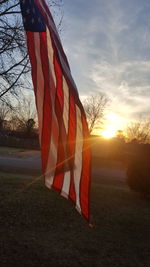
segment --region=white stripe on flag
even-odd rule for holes
[[[44,92],[44,79],[41,60],[40,42],[40,38],[39,33],[34,33],[34,43],[35,51],[37,70],[37,98],[36,96],[37,101],[38,115],[39,125],[39,129],[42,129],[43,121],[43,110]],[[41,131],[39,131],[40,139],[40,144],[41,142]]]
[[[65,172],[64,178],[63,185],[61,192],[61,195],[67,198],[68,198],[70,186],[70,171],[66,171],[68,172]]]
[[[48,159],[47,164],[45,178],[45,184],[47,185],[50,189],[53,183],[55,171],[57,163],[57,149],[58,145],[59,131],[59,127],[58,123],[54,109],[54,104],[52,107],[52,119],[51,124],[52,122],[51,129],[51,137],[49,151]],[[55,102],[55,97],[53,100],[51,96],[51,101],[54,102]]]
[[[48,188],[52,188],[51,187],[53,183],[55,171],[56,166],[57,162],[57,150],[56,146],[52,140],[51,142],[50,149],[48,157],[46,172],[45,177],[45,184]]]
[[[76,207],[79,212],[81,212],[80,199],[80,183],[82,168],[82,158],[83,140],[83,130],[82,123],[81,112],[78,106],[76,104],[76,139],[75,156],[75,162],[74,179],[75,186],[76,198]]]
[[[50,79],[53,79],[54,85],[56,89],[56,79],[54,67],[54,53],[51,40],[49,29],[46,27],[47,39],[47,45],[48,55],[49,63],[52,74],[52,76],[50,76]]]
[[[68,86],[64,77],[63,78],[63,89],[64,97],[63,114],[63,119],[65,127],[66,133],[67,135],[68,131],[69,115],[69,90]],[[68,197],[69,193],[70,185],[70,171],[66,172],[65,173],[63,183],[62,192],[61,194],[66,197]],[[64,147],[65,145],[67,136],[66,135],[63,137]]]
[[[52,106],[52,111],[51,130],[51,138],[49,146],[49,151],[47,163],[45,178],[45,185],[49,188],[51,188],[52,184],[53,184],[55,172],[57,164],[57,153],[59,134],[59,127],[57,117],[55,111],[55,106],[56,88],[54,84],[54,80],[52,78],[51,80],[52,74],[52,70],[49,61],[49,65],[50,83],[50,94]],[[55,75],[54,73],[55,81],[56,79]]]
[[[67,134],[68,132],[68,128],[69,112],[69,91],[68,86],[64,77],[63,78],[63,85],[64,99],[63,114],[63,119],[66,131]]]

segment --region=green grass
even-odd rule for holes
[[[150,202],[141,198],[136,194],[129,191],[127,186],[122,183],[107,182],[93,179],[92,188],[92,205],[91,209],[94,225],[93,229],[89,228],[87,224],[79,214],[74,209],[71,203],[48,189],[39,181],[27,190],[22,192],[19,190],[31,181],[31,177],[7,174],[0,173],[0,266],[37,266],[48,266],[52,267],[59,266],[70,267],[91,266],[114,267],[118,266],[135,267],[150,266],[150,255],[149,251],[150,245]]]

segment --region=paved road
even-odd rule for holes
[[[0,170],[3,171],[4,171],[27,174],[32,175],[40,175],[41,173],[41,164],[40,155],[38,154],[30,156],[29,156],[18,158],[20,157],[4,157],[0,156]],[[117,166],[113,168],[105,167],[93,167],[92,174],[93,177],[107,178],[111,179],[110,178],[122,181],[126,179],[126,173],[125,169],[121,168],[118,168]]]
[[[38,155],[33,155],[35,156],[25,157],[20,157],[22,158],[14,157],[4,157],[0,156],[0,170],[5,171],[9,171],[21,173],[35,175],[41,174],[41,163],[40,156]]]

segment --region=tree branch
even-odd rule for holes
[[[15,11],[7,12],[10,10],[14,8],[19,5],[19,1],[18,3],[12,6],[11,6],[3,11],[4,12],[0,13],[0,17],[1,16],[9,14],[13,14],[15,12],[16,13],[20,12],[18,13],[22,13],[19,11]],[[1,4],[3,4],[2,2]]]
[[[8,94],[8,90],[9,91],[12,89],[19,79],[24,72],[24,71],[28,64],[28,60],[26,64],[18,76],[16,80],[12,83],[10,87],[6,89],[6,91],[1,94],[0,93],[0,98],[3,97],[7,92]]]
[[[21,60],[17,63],[15,64],[11,67],[5,71],[1,73],[0,74],[1,75],[5,75],[11,70],[21,64],[28,56],[28,54],[26,54],[26,56]]]

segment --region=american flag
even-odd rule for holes
[[[77,89],[71,74],[70,68],[59,37],[53,18],[49,10],[45,0],[20,0],[20,3],[27,42],[29,56],[32,68],[32,77],[38,114],[39,128],[39,136],[41,148],[42,168],[46,186],[58,192],[65,197],[69,199],[74,203],[77,210],[84,216],[87,221],[90,221],[89,207],[90,197],[90,174],[91,162],[90,151],[88,142],[89,134],[85,114],[78,95]]]

